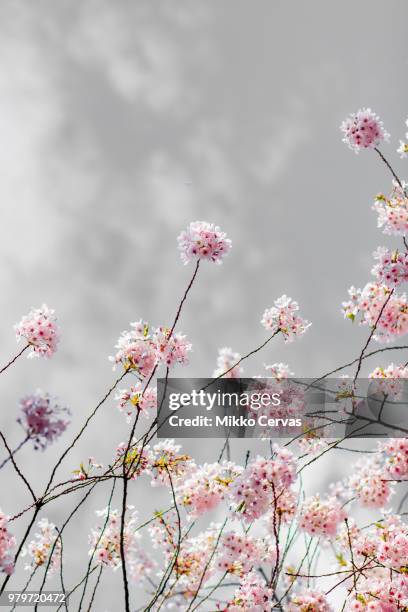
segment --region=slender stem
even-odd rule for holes
[[[28,344],[23,347],[23,348],[19,353],[8,362],[5,366],[0,369],[0,374],[1,374],[9,368],[30,346],[29,344]]]
[[[377,153],[383,162],[387,167],[391,173],[393,177],[401,189],[405,196],[407,198],[407,194],[402,182],[394,170],[389,162],[385,157],[381,151],[376,146],[374,149]]]
[[[28,489],[35,503],[37,503],[37,498],[30,484],[17,465],[14,458],[14,453],[17,451],[11,451],[9,446],[4,435],[0,430],[0,436],[2,440],[5,447],[9,454],[9,458],[13,465],[16,472]],[[23,442],[27,441],[28,437],[27,439]],[[22,445],[20,443],[20,448]],[[18,450],[19,446],[17,449]]]
[[[0,471],[11,459],[25,444],[30,438],[30,436],[28,436],[22,440],[19,444],[13,451],[9,452],[9,456],[5,459],[3,461],[0,465]]]
[[[95,598],[96,592],[99,585],[103,570],[103,566],[101,564],[100,568],[95,584],[90,601],[87,611],[88,612],[90,612],[92,608],[93,603]]]
[[[128,371],[126,369],[116,380],[113,384],[108,390],[100,401],[88,417],[85,422],[81,429],[72,442],[68,447],[62,454],[55,465],[52,471],[44,493],[43,497],[47,494],[52,483],[56,472],[58,468],[79,439],[98,410],[105,402],[116,388],[123,378],[127,375]]]
[[[78,612],[82,611],[81,610],[84,599],[91,570],[92,563],[95,555],[96,550],[102,538],[109,520],[112,500],[114,492],[116,485],[116,479],[114,479],[113,484],[110,495],[107,508],[107,513],[105,521],[98,538],[96,541],[89,560],[85,577],[84,578],[84,586],[82,592],[81,598],[79,603]]]
[[[124,480],[123,487],[121,521],[120,534],[120,550],[122,573],[125,595],[125,611],[130,612],[129,590],[127,574],[125,551],[124,550],[124,535],[127,505],[128,483],[128,479],[131,475],[133,467],[134,460],[132,460],[130,467],[126,470],[126,459],[130,449],[140,413],[140,411],[138,411],[129,437],[127,447],[124,454],[122,467]],[[183,306],[197,276],[200,264],[200,260],[197,261],[193,274],[178,306],[174,320],[167,337],[167,343],[171,339],[181,314]],[[157,364],[149,377],[142,392],[142,398],[148,386],[148,385],[155,374],[157,369]],[[145,436],[139,456],[136,463],[136,470],[140,461],[146,442],[147,436]],[[166,381],[168,376],[168,367],[167,369]]]

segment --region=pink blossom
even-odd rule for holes
[[[379,228],[383,228],[383,233],[390,235],[405,235],[408,231],[408,200],[404,192],[406,188],[406,184],[402,181],[402,187],[394,181],[391,196],[387,197],[383,194],[377,195],[375,202],[372,208],[377,212],[378,216],[377,224]]]
[[[374,456],[374,458],[356,463],[353,468],[353,474],[350,478],[348,484],[356,498],[363,507],[374,508],[383,508],[389,500],[391,495],[390,483],[384,480],[383,468],[377,456]]]
[[[151,486],[161,485],[170,486],[172,482],[175,487],[196,469],[196,465],[189,455],[180,452],[182,446],[174,444],[174,440],[163,440],[153,446],[149,455],[149,465],[148,470],[152,475]]]
[[[386,517],[384,521],[377,526],[377,556],[378,561],[387,567],[392,568],[398,571],[408,566],[408,526],[402,522],[399,516],[391,516]]]
[[[95,458],[91,456],[88,460],[87,464],[85,465],[81,462],[79,469],[73,471],[74,478],[80,480],[85,480],[90,477],[95,469],[100,469],[104,467],[101,463],[97,462]]]
[[[289,342],[294,341],[295,337],[303,335],[311,324],[307,321],[296,314],[299,309],[298,303],[285,295],[274,301],[274,306],[265,310],[261,322],[264,327],[273,334],[279,332],[283,334],[285,342]]]
[[[96,563],[116,570],[122,565],[120,549],[121,529],[121,513],[117,510],[113,510],[106,508],[96,513],[103,520],[103,524],[92,530],[89,540],[91,545],[88,555],[93,555]],[[153,563],[145,554],[140,544],[141,537],[137,529],[137,521],[138,515],[131,505],[127,507],[128,514],[125,522],[123,542],[126,561],[131,577],[136,580],[150,572],[153,567]]]
[[[116,461],[122,473],[122,467],[124,462],[129,475],[133,479],[135,479],[148,470],[151,462],[151,451],[148,445],[144,446],[134,438],[133,438],[128,451],[128,442],[123,442],[118,445],[116,452]]]
[[[16,545],[16,540],[14,536],[9,533],[8,524],[9,517],[7,516],[0,510],[0,570],[10,576],[14,571],[14,549]]]
[[[280,491],[276,497],[276,504],[273,500],[272,507],[267,514],[263,515],[263,519],[267,527],[269,533],[273,533],[273,525],[277,516],[281,524],[288,524],[293,520],[297,511],[298,503],[298,496],[295,491],[289,488]]]
[[[408,282],[408,253],[400,253],[398,250],[392,251],[384,247],[379,247],[374,253],[374,258],[378,261],[372,270],[372,274],[376,277],[378,283],[381,283],[390,288],[394,288],[404,282]]]
[[[330,539],[335,536],[339,525],[347,516],[345,511],[335,498],[329,498],[322,500],[318,494],[305,501],[300,510],[299,527],[304,531],[310,535]]]
[[[171,367],[177,364],[186,365],[188,362],[188,353],[192,350],[192,345],[186,340],[186,336],[179,333],[173,333],[170,337],[170,328],[160,327],[153,332],[153,340],[156,357],[156,362],[165,364],[167,367]]]
[[[34,448],[44,450],[46,446],[57,440],[67,428],[69,421],[70,412],[67,408],[59,406],[56,399],[47,393],[37,390],[36,392],[21,399],[19,403],[22,415],[17,419],[26,432],[27,436],[34,442]]]
[[[227,372],[223,378],[241,378],[243,374],[243,368],[238,365],[234,366],[241,360],[241,355],[230,348],[226,347],[219,349],[217,361],[217,367],[213,373],[213,378],[217,378],[224,374],[224,372]]]
[[[377,146],[384,140],[389,140],[389,135],[385,130],[382,122],[377,115],[368,108],[363,108],[356,113],[345,119],[341,125],[341,130],[344,135],[343,141],[353,150],[357,153],[362,149],[379,147]]]
[[[252,537],[247,534],[240,535],[235,532],[227,532],[221,535],[217,553],[217,569],[223,573],[225,572],[242,576],[247,573],[253,568],[265,561],[270,563],[274,563],[276,558],[276,547],[269,542],[261,539]]]
[[[367,325],[372,327],[377,323],[376,331],[374,335],[374,339],[380,342],[390,342],[396,338],[408,333],[408,303],[406,293],[398,294],[394,292],[390,298],[390,289],[384,285],[380,285],[375,283],[368,283],[362,290],[351,287],[349,291],[350,300],[343,303],[342,308],[344,317],[353,321],[357,319],[361,325]]]
[[[193,260],[199,260],[204,259],[212,261],[218,264],[222,264],[222,259],[227,255],[231,247],[231,242],[219,228],[213,224],[202,221],[191,222],[186,230],[182,231],[178,238],[178,243],[182,261],[186,264]]]
[[[187,478],[178,485],[176,490],[178,502],[187,508],[190,517],[197,517],[213,509],[224,499],[237,476],[241,472],[240,468],[229,462],[220,463],[204,464],[195,468]]]
[[[268,376],[269,376],[279,381],[283,379],[286,379],[294,376],[294,372],[292,372],[287,364],[283,363],[276,363],[264,366]]]
[[[142,378],[150,376],[156,364],[157,359],[154,342],[152,341],[148,323],[140,320],[130,324],[132,328],[130,331],[123,331],[116,345],[117,350],[116,356],[108,358],[114,363],[114,369],[120,362],[126,370],[135,370]]]
[[[398,366],[392,363],[385,368],[381,367],[377,367],[369,374],[369,378],[373,379],[372,387],[374,392],[389,396],[394,400],[400,398],[402,390],[401,380],[408,378],[408,367],[402,364]]]
[[[384,443],[380,444],[380,449],[384,454],[386,458],[385,468],[388,478],[401,479],[408,479],[408,438],[402,438],[400,439],[391,439]]]
[[[141,415],[148,418],[152,412],[157,406],[157,389],[152,387],[145,388],[142,383],[138,381],[128,389],[123,389],[118,391],[114,399],[118,401],[118,409],[125,414],[129,423],[132,417],[139,412]]]
[[[328,602],[324,593],[320,591],[312,589],[307,589],[293,596],[286,608],[288,612],[332,612],[333,609]]]
[[[263,579],[254,571],[252,571],[242,577],[240,586],[236,591],[232,600],[223,608],[220,604],[218,609],[224,612],[270,612],[272,605],[273,590],[269,588]]]
[[[188,353],[193,346],[187,341],[185,336],[179,333],[174,333],[170,336],[170,328],[162,327],[150,329],[149,324],[140,320],[131,324],[131,331],[123,331],[116,345],[118,350],[115,356],[109,358],[114,364],[114,370],[117,364],[121,363],[126,370],[134,370],[141,378],[146,378],[151,375],[155,367],[161,363],[171,367],[177,364],[188,364]]]
[[[256,414],[258,420],[262,415],[269,419],[293,419],[304,413],[305,404],[305,392],[303,387],[284,378],[280,379],[260,379],[254,378],[248,387],[247,391],[250,403],[249,408],[250,412]],[[270,435],[271,427],[266,424],[263,428],[263,434],[266,438]],[[282,425],[281,432],[285,431],[289,434],[293,433],[293,428],[289,427],[285,429]],[[279,398],[279,403],[275,402],[277,397]],[[261,402],[259,398],[263,398]]]
[[[32,308],[28,314],[23,316],[20,322],[14,326],[18,342],[21,338],[25,339],[31,348],[29,357],[39,356],[46,357],[50,357],[56,352],[59,339],[59,329],[56,323],[55,310],[49,309],[47,305],[43,304],[39,309]]]
[[[40,530],[35,535],[35,539],[30,542],[24,551],[24,555],[28,555],[31,559],[29,563],[24,568],[31,571],[37,567],[47,565],[51,553],[52,555],[48,571],[52,573],[60,567],[61,559],[61,552],[62,548],[60,539],[57,539],[58,533],[54,524],[50,522],[47,518],[42,518],[37,524]]]
[[[345,609],[346,612],[400,612],[406,609],[408,604],[408,580],[406,576],[400,575],[390,577],[363,577],[358,581],[356,592],[352,593]]]
[[[214,553],[216,549],[217,539],[221,526],[212,522],[209,527],[195,536],[186,537],[182,540],[176,562],[173,570],[177,579],[178,588],[182,601],[176,609],[182,609],[181,603],[185,604],[188,599],[192,597],[200,584],[204,585],[215,572]],[[164,568],[173,560],[178,546],[178,523],[176,511],[164,514],[157,514],[156,520],[148,527],[154,548],[159,549],[164,558]]]
[[[295,458],[290,451],[274,446],[275,455],[273,459],[266,459],[259,456],[250,463],[240,476],[235,479],[231,486],[231,497],[236,505],[236,509],[246,522],[251,522],[264,514],[273,507],[278,512],[280,495],[282,495],[284,490],[294,482],[296,477],[296,463]]]

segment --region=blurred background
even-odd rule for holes
[[[374,248],[395,242],[379,233],[371,206],[374,194],[390,190],[390,176],[373,152],[354,155],[341,141],[339,125],[348,113],[368,105],[380,115],[393,140],[383,148],[403,177],[407,161],[398,159],[396,148],[405,131],[407,85],[406,4],[403,0],[330,3],[320,0],[306,2],[223,0],[217,2],[148,0],[111,2],[102,0],[21,2],[4,0],[0,5],[0,212],[1,362],[6,362],[16,351],[13,326],[30,308],[45,303],[56,309],[63,334],[59,351],[51,361],[22,359],[0,379],[1,427],[13,447],[23,436],[16,422],[18,398],[38,387],[58,396],[73,411],[72,425],[62,440],[43,453],[24,448],[17,459],[37,492],[41,492],[51,467],[115,377],[108,360],[120,332],[141,317],[155,325],[170,324],[193,269],[181,264],[175,237],[192,220],[207,220],[222,226],[234,244],[223,266],[203,265],[178,326],[194,344],[190,367],[175,375],[207,377],[214,370],[218,347],[229,346],[244,354],[266,339],[260,320],[263,310],[284,292],[300,302],[301,314],[314,323],[302,340],[286,346],[280,338],[245,364],[246,375],[260,374],[264,364],[283,360],[299,376],[317,376],[357,356],[368,332],[344,321],[340,309],[350,285],[362,286],[369,280]],[[106,464],[129,429],[112,400],[103,406],[90,429],[66,459],[58,474],[60,481],[91,454]],[[82,575],[87,562],[87,536],[96,519],[93,511],[107,506],[108,488],[100,487],[78,513],[66,536],[65,564],[68,588]],[[26,491],[9,465],[2,473],[0,508],[11,516],[27,504]],[[305,485],[310,494],[347,473],[351,459],[338,451],[338,461],[324,460]],[[94,608],[102,612],[122,609],[121,574],[106,572]],[[161,493],[141,484],[131,489],[131,498],[143,517],[164,505]],[[216,460],[222,441],[185,441],[185,449],[199,461]],[[44,513],[58,525],[79,499],[71,497],[48,507]],[[241,461],[249,442],[234,441],[232,457]],[[11,588],[21,588],[27,575],[19,568]],[[15,535],[22,534],[29,516],[15,522]],[[133,604],[144,604],[135,586]],[[393,357],[364,366],[363,373]]]

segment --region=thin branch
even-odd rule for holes
[[[30,346],[30,344],[28,344],[24,346],[23,349],[4,366],[0,370],[0,374],[1,374],[8,369],[11,365],[15,363],[15,362]]]

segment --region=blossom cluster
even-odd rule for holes
[[[367,325],[370,327],[375,327],[374,339],[380,342],[390,342],[396,338],[405,335],[408,331],[408,301],[405,293],[398,294],[393,292],[385,285],[369,283],[361,290],[351,286],[349,290],[350,301],[344,302],[342,306],[344,317],[353,320],[358,320],[361,325]]]
[[[328,602],[324,593],[315,589],[307,589],[302,591],[291,597],[287,609],[288,612],[332,612],[332,608]]]
[[[58,533],[54,524],[50,522],[47,518],[43,518],[38,523],[39,531],[35,535],[35,539],[30,542],[23,554],[30,557],[30,562],[27,563],[25,569],[32,571],[37,567],[43,566],[49,563],[49,567],[48,571],[52,573],[60,567],[62,547],[61,541],[58,537]]]
[[[235,532],[227,532],[222,535],[219,545],[219,551],[217,557],[217,569],[223,573],[228,573],[242,576],[250,571],[264,562],[271,563],[275,563],[276,559],[276,549],[273,543],[263,540],[260,538],[255,538],[245,534],[241,535]]]
[[[261,578],[254,570],[245,575],[242,580],[239,587],[236,591],[232,600],[226,604],[226,607],[219,607],[218,609],[224,612],[247,612],[251,611],[258,612],[270,612],[273,598],[273,589],[268,586],[263,578]]]
[[[296,463],[294,455],[286,449],[275,446],[274,451],[274,458],[270,459],[259,457],[251,461],[247,467],[234,481],[231,486],[231,492],[232,498],[236,505],[236,512],[240,514],[245,522],[249,523],[263,515],[271,508],[278,512],[280,499],[296,479]]]
[[[372,208],[376,211],[378,216],[377,223],[378,227],[383,229],[383,233],[389,235],[400,235],[405,236],[408,232],[408,199],[406,195],[406,185],[403,181],[400,185],[394,180],[391,195],[388,197],[383,194],[377,194]]]
[[[66,429],[69,424],[70,412],[68,408],[60,406],[55,398],[49,394],[37,389],[37,391],[22,398],[19,403],[21,414],[18,421],[26,432],[27,437],[33,441],[35,449],[40,449],[44,450],[47,446],[58,439]]]
[[[216,378],[220,377],[236,379],[242,377],[243,373],[243,366],[237,365],[241,360],[242,358],[239,352],[234,352],[230,347],[226,347],[219,349],[217,361],[217,367],[213,373],[213,377]]]
[[[376,278],[377,282],[386,286],[389,288],[394,288],[403,283],[408,281],[408,253],[401,253],[397,250],[392,252],[388,249],[384,247],[379,247],[374,253],[374,257],[377,261],[371,272]]]
[[[121,554],[120,550],[121,546],[121,525],[120,512],[115,509],[113,510],[108,507],[100,511],[97,511],[96,515],[103,520],[103,524],[92,531],[89,539],[91,546],[89,553],[95,560],[97,564],[117,569],[122,566]],[[143,567],[144,574],[148,574],[155,565],[144,552],[140,544],[141,537],[137,529],[138,513],[132,507],[128,507],[128,515],[125,521],[123,542],[125,558],[131,575],[134,579],[140,578],[140,567]]]
[[[116,345],[117,351],[116,355],[109,358],[115,365],[121,363],[126,370],[133,370],[142,378],[149,378],[158,364],[163,363],[169,368],[178,363],[184,365],[188,363],[188,354],[192,346],[181,333],[171,333],[170,328],[160,327],[151,329],[146,321],[140,320],[130,324],[132,329],[121,334]]]
[[[319,494],[316,495],[305,501],[300,512],[300,528],[310,535],[329,539],[334,537],[340,524],[344,521],[347,516],[346,512],[339,502],[333,496],[326,499],[321,499]]]
[[[23,316],[19,323],[15,325],[15,328],[17,340],[24,339],[26,340],[31,349],[29,355],[31,357],[35,356],[50,357],[56,352],[59,339],[59,329],[56,322],[55,311],[44,304],[39,308],[32,308],[28,314]]]
[[[148,417],[157,406],[157,389],[152,387],[144,388],[141,382],[137,380],[136,384],[132,385],[127,389],[118,390],[115,397],[118,402],[118,408],[127,416],[128,423],[133,414],[140,412],[143,416]]]
[[[264,327],[273,334],[281,332],[284,338],[285,342],[289,342],[294,341],[295,337],[303,335],[310,326],[312,324],[300,317],[297,313],[299,309],[298,303],[285,295],[274,301],[274,306],[265,310],[261,322]]]
[[[220,228],[211,223],[201,221],[191,222],[186,230],[182,231],[178,238],[178,242],[181,258],[184,264],[188,264],[191,260],[209,260],[218,264],[222,264],[222,259],[226,256],[231,248],[231,241],[227,238],[225,233],[220,230]]]
[[[389,139],[389,135],[384,128],[383,123],[377,115],[369,108],[363,108],[344,120],[341,126],[341,129],[344,135],[343,141],[353,150],[357,153],[362,149],[373,148],[377,147],[382,141]]]

